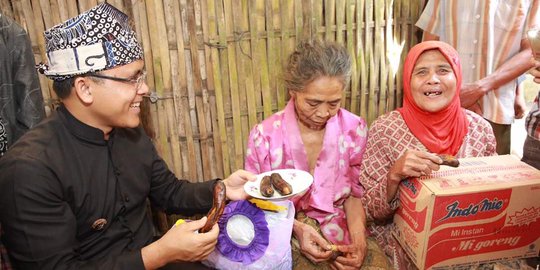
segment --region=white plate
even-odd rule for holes
[[[244,189],[247,194],[255,198],[266,200],[279,200],[289,198],[301,193],[305,191],[310,187],[313,182],[313,176],[307,172],[301,170],[293,169],[282,169],[270,171],[257,175],[257,179],[253,182],[248,182],[244,185]],[[281,196],[276,190],[272,197],[267,197],[263,196],[260,192],[260,182],[264,176],[269,176],[273,173],[279,173],[284,180],[291,184],[293,191],[290,195]]]

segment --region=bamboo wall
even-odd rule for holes
[[[144,107],[150,135],[154,135],[156,145],[172,170],[180,177],[195,181],[226,176],[242,166],[249,130],[258,122],[284,107],[286,103],[286,92],[280,77],[281,67],[297,42],[302,39],[316,37],[320,39],[336,41],[345,45],[353,57],[353,77],[345,95],[344,107],[372,122],[378,116],[399,106],[402,98],[401,65],[408,49],[418,41],[418,30],[413,26],[425,0],[194,0],[113,0],[107,1],[132,17],[135,28],[143,45],[150,89],[154,89],[159,99],[156,103],[146,103]],[[43,31],[103,1],[87,0],[0,0],[1,12],[13,18],[27,29],[34,49],[36,62],[40,63],[45,56]],[[42,89],[49,113],[58,103],[49,80],[40,75]]]

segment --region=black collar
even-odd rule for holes
[[[61,105],[58,109],[58,113],[62,121],[70,132],[75,136],[80,139],[93,144],[102,145],[107,145],[108,141],[104,139],[104,135],[103,131],[97,128],[92,127],[82,122],[76,118],[66,109],[64,105]],[[109,137],[111,139],[114,132],[114,128]]]

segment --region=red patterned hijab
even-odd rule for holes
[[[458,54],[455,49],[446,43],[438,41],[427,41],[415,45],[409,52],[404,63],[403,78],[404,96],[403,107],[398,109],[414,136],[433,153],[440,154],[447,154],[456,155],[468,130],[468,122],[463,109],[461,109],[459,95],[461,86],[462,78],[461,66]],[[456,95],[448,106],[440,111],[435,113],[424,111],[418,107],[413,98],[411,91],[411,82],[412,72],[420,55],[426,51],[434,49],[439,50],[451,66],[456,77]]]

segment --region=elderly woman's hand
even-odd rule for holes
[[[349,245],[344,245],[338,246],[338,250],[342,252],[344,256],[338,256],[331,264],[332,269],[359,269],[362,265],[364,258],[366,254],[367,248],[366,238],[364,234],[353,235],[353,244]]]
[[[329,247],[329,243],[312,227],[299,221],[295,220],[293,228],[293,232],[300,245],[300,249],[303,255],[311,261],[317,263],[327,260],[331,257],[332,253]]]
[[[397,187],[402,180],[411,177],[419,177],[431,174],[431,172],[439,170],[439,166],[442,162],[441,158],[434,154],[415,150],[408,149],[401,157],[399,157],[390,169],[387,175],[387,201],[390,202],[394,197],[397,191]]]
[[[404,154],[400,157],[399,157],[391,168],[388,174],[389,180],[399,183],[402,180],[411,177],[419,177],[431,174],[431,172],[439,170],[439,165],[443,162],[437,155],[425,152],[414,150],[406,150]]]

